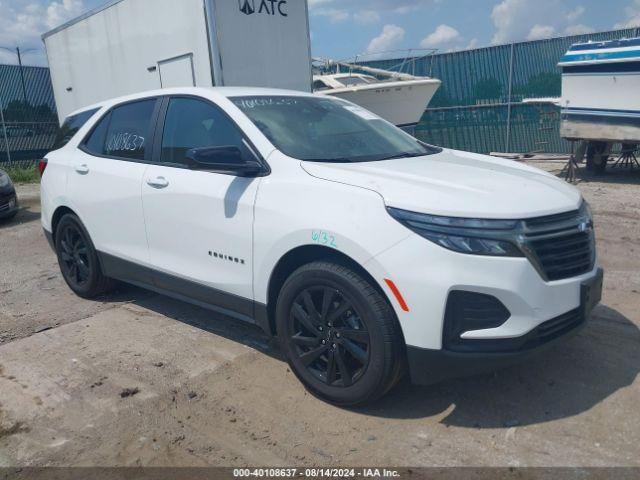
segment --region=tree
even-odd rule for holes
[[[514,90],[514,93],[522,96],[523,97],[553,97],[561,95],[561,75],[556,72],[544,72],[537,75],[530,77],[526,84],[517,86]]]
[[[479,81],[475,85],[473,89],[473,93],[476,100],[497,100],[499,101],[502,97],[503,90],[503,86],[501,82],[494,78],[487,78]]]

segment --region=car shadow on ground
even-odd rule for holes
[[[640,371],[640,331],[635,324],[616,310],[600,305],[595,310],[586,327],[578,335],[510,368],[488,375],[452,380],[428,387],[411,386],[407,381],[377,404],[359,412],[377,416],[399,418],[418,418],[445,414],[441,422],[446,425],[473,428],[504,428],[531,425],[574,416],[592,408],[619,390],[632,384]]]
[[[30,223],[35,221],[39,221],[41,216],[39,212],[30,211],[29,207],[22,207],[18,212],[15,217],[8,219],[0,219],[0,230],[8,229],[8,228],[16,226],[16,225]]]
[[[129,303],[149,310],[169,318],[205,331],[248,346],[279,360],[283,359],[279,351],[276,340],[263,333],[259,327],[207,309],[163,295],[157,294],[144,289],[121,283],[117,290],[113,293],[99,298],[98,301],[114,303]]]
[[[585,329],[578,335],[517,365],[492,374],[448,381],[428,387],[413,386],[406,379],[386,396],[369,407],[352,409],[354,413],[384,418],[409,419],[443,416],[441,422],[446,425],[473,428],[506,428],[542,423],[577,415],[592,408],[619,390],[632,384],[640,371],[640,331],[635,324],[616,310],[600,305],[595,310]],[[115,294],[114,301],[130,298],[132,303],[170,318],[253,348],[270,357],[284,361],[276,340],[269,337],[256,327],[186,303],[124,285],[120,292]]]

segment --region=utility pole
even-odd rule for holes
[[[27,99],[26,86],[24,74],[20,49],[17,45],[16,47],[16,51],[18,60],[19,69],[21,80],[23,95],[24,104],[26,108],[26,106],[28,102]]]
[[[507,119],[505,149],[507,154],[509,152],[511,147],[510,143],[511,137],[511,128],[512,106],[513,79],[514,67],[514,61],[515,43],[512,42],[510,52],[509,77],[507,108]]]

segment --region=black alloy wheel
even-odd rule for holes
[[[365,325],[351,300],[341,291],[328,286],[305,288],[293,302],[290,313],[291,331],[291,340],[294,345],[298,359],[316,378],[330,386],[348,387],[358,381],[366,370],[370,360],[370,337]]]
[[[84,286],[90,281],[92,274],[92,269],[96,267],[91,264],[87,242],[82,233],[77,226],[72,223],[68,223],[61,229],[60,248],[60,261],[62,272],[66,280],[72,283],[79,288]]]
[[[87,230],[77,216],[73,214],[66,214],[61,218],[56,227],[54,237],[57,256],[62,275],[68,286],[79,296],[90,299],[113,290],[117,283],[103,274],[96,250]]]
[[[311,393],[322,399],[341,406],[355,406],[370,403],[387,393],[403,376],[406,363],[405,344],[397,317],[383,293],[370,278],[356,268],[328,261],[316,261],[300,267],[289,276],[280,290],[276,306],[276,326],[281,345],[292,371]]]

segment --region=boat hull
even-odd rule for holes
[[[640,142],[640,73],[640,43],[634,39],[614,42],[607,42],[574,46],[565,56],[560,65],[563,69],[562,82],[562,111],[561,134],[564,138],[612,141],[635,143]]]
[[[317,92],[318,95],[328,95],[344,99],[363,107],[397,126],[409,126],[417,124],[422,117],[429,103],[442,83],[435,79],[422,80],[393,82],[349,88],[336,89]]]
[[[563,75],[563,88],[561,134],[564,138],[577,139],[606,140],[625,142],[640,142],[640,82],[640,64],[637,71],[617,72],[571,73]]]
[[[561,137],[571,140],[588,140],[627,143],[640,143],[640,115],[635,125],[625,124],[623,120],[618,117],[613,116],[605,117],[585,116],[577,117],[563,112],[561,124]]]

